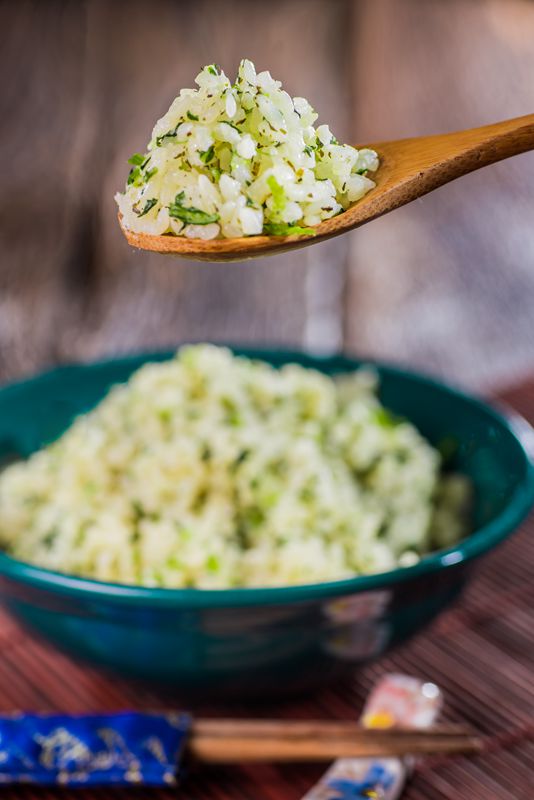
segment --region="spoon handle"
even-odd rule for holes
[[[534,149],[534,113],[524,116],[472,129],[426,137],[419,137],[393,142],[378,143],[372,146],[389,159],[397,153],[399,158],[409,160],[412,173],[432,168],[438,172],[447,168],[451,171],[449,179],[509,157]]]
[[[443,140],[450,137],[451,146],[456,147],[460,153],[475,149],[483,163],[480,166],[488,164],[534,149],[534,113],[524,116],[481,127],[443,136]]]
[[[372,144],[371,147],[377,151],[381,160],[381,169],[378,174],[379,191],[375,194],[377,198],[375,213],[366,215],[366,220],[409,202],[458,177],[503,159],[534,149],[534,113],[517,118],[458,132]],[[358,218],[360,210],[357,204],[354,208],[353,226],[359,224]],[[369,200],[371,205],[374,199],[371,193]],[[360,208],[364,211],[364,202]]]

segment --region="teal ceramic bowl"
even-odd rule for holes
[[[445,438],[456,443],[454,468],[470,476],[475,488],[474,533],[456,546],[427,556],[416,565],[381,574],[328,583],[284,588],[216,590],[165,590],[113,585],[59,574],[22,563],[0,553],[0,593],[3,603],[24,625],[69,653],[122,674],[174,684],[190,692],[195,690],[220,697],[278,694],[317,686],[357,664],[376,658],[421,629],[458,596],[477,561],[517,529],[534,501],[534,470],[531,458],[532,428],[518,416],[503,415],[489,405],[428,378],[379,363],[382,402],[394,412],[409,419],[435,444]],[[58,436],[77,414],[93,407],[114,383],[123,381],[146,360],[163,360],[172,354],[160,353],[79,366],[67,366],[0,390],[0,454],[26,456]],[[353,370],[360,362],[345,357],[319,358],[293,352],[236,350],[278,365],[291,361],[332,373]]]

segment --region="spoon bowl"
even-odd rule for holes
[[[135,232],[124,227],[120,213],[119,221],[126,239],[133,247],[194,260],[213,261],[239,261],[275,254],[316,243],[347,232],[414,200],[419,197],[465,174],[500,160],[534,149],[534,113],[525,116],[482,127],[452,133],[384,142],[366,145],[377,152],[380,162],[379,170],[373,177],[377,186],[343,213],[322,222],[315,228],[315,235],[272,236],[268,235],[203,240],[171,235],[153,235]]]

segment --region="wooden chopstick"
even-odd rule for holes
[[[339,721],[301,721],[201,719],[194,721],[188,749],[195,759],[208,763],[315,761],[331,760],[340,757],[378,757],[429,754],[473,753],[482,750],[482,741],[466,729],[457,726],[437,727],[429,730],[373,729],[364,729],[355,723]]]
[[[342,736],[362,736],[369,733],[370,729],[365,729],[359,724],[350,720],[288,720],[211,718],[211,719],[194,719],[194,730],[195,734],[223,737],[239,735],[249,735],[257,737],[273,736],[287,738],[299,738],[309,736],[329,738],[333,735]],[[462,725],[436,725],[431,728],[432,735],[440,734],[444,736],[471,734],[470,730]],[[397,733],[413,735],[422,732],[409,728],[396,727],[380,730],[379,735]]]

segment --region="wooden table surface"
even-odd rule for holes
[[[382,660],[356,672],[345,684],[332,687],[313,696],[260,709],[246,706],[227,709],[196,705],[192,710],[203,714],[228,712],[238,716],[259,714],[277,717],[317,717],[350,719],[357,717],[366,694],[381,675],[394,670],[430,679],[444,689],[446,720],[464,722],[489,737],[487,750],[479,756],[420,761],[402,798],[410,800],[531,800],[534,763],[534,584],[531,577],[534,564],[534,519],[517,535],[486,559],[458,606],[441,616],[427,631]],[[74,662],[45,645],[32,640],[6,616],[0,616],[0,713],[18,709],[93,711],[127,708],[191,708],[185,697],[114,678]],[[324,766],[263,766],[207,768],[184,777],[178,796],[192,800],[298,800],[320,776]],[[55,790],[16,787],[2,789],[2,800],[76,800],[150,800],[170,800],[178,795],[175,789]],[[502,397],[534,422],[534,381],[500,393]]]
[[[127,157],[145,147],[155,120],[165,112],[181,87],[191,86],[201,65],[216,62],[232,75],[244,55],[281,80],[290,93],[307,97],[341,142],[380,141],[463,129],[529,113],[534,109],[534,3],[530,0],[223,0],[128,0],[0,0],[0,71],[1,151],[0,238],[0,380],[26,374],[48,365],[135,350],[164,348],[185,339],[294,345],[326,349],[340,348],[390,360],[401,360],[474,387],[490,387],[534,369],[534,225],[534,153],[528,153],[476,172],[347,236],[290,254],[245,264],[194,264],[135,251],[126,244],[117,223],[114,195],[127,178]]]

